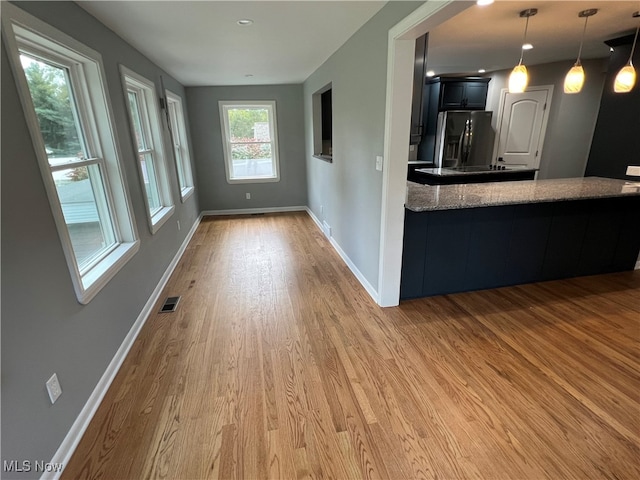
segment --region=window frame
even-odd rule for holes
[[[223,145],[223,149],[226,179],[229,184],[271,183],[280,181],[279,149],[278,142],[277,117],[276,104],[275,100],[246,101],[237,101],[219,101],[219,108]],[[271,143],[272,147],[272,164],[275,175],[268,177],[249,177],[231,178],[231,172],[233,171],[232,160],[230,135],[227,111],[233,108],[253,108],[251,107],[266,108],[269,113],[270,142],[259,142],[262,143]]]
[[[102,58],[99,53],[6,1],[2,6],[2,33],[6,46],[10,64],[29,131],[42,178],[78,302],[87,305],[95,296],[139,250],[140,243],[126,184],[120,163],[121,153],[116,134]],[[75,112],[87,150],[95,154],[93,158],[56,166],[50,165],[43,137],[20,56],[22,52],[68,69],[68,79],[73,95]],[[53,175],[53,171],[98,164],[115,242],[110,248],[81,269],[76,256]],[[96,208],[100,208],[96,198]]]
[[[183,106],[181,97],[165,88],[165,94],[168,124],[174,157],[181,199],[183,203],[193,194],[195,190],[191,165],[191,160]],[[175,117],[171,114],[175,112]]]
[[[169,183],[164,146],[165,139],[163,135],[160,110],[158,104],[159,100],[154,83],[146,78],[123,65],[120,66],[125,106],[130,128],[132,143],[140,180],[148,223],[152,234],[157,233],[160,229],[174,213],[175,209]],[[151,155],[160,207],[153,211],[148,200],[147,189],[144,179],[146,173],[143,169],[140,154]],[[136,131],[133,118],[131,116],[129,101],[129,94],[131,90],[138,96],[141,119],[141,129],[148,143],[144,145],[147,149],[139,150],[136,138]]]

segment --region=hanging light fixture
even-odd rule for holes
[[[525,91],[528,83],[528,73],[525,65],[522,64],[524,51],[524,49],[521,45],[521,53],[519,62],[512,71],[509,78],[509,93],[520,93]],[[522,45],[526,44],[527,33],[529,20],[530,17],[536,15],[538,11],[536,8],[532,8],[521,11],[519,15],[521,18],[526,17],[526,22],[524,34],[524,38]]]
[[[615,78],[614,85],[614,93],[629,93],[633,88],[636,81],[636,72],[632,62],[633,55],[638,38],[638,33],[640,30],[640,25],[638,25],[632,47],[628,62],[623,67],[618,73]],[[640,11],[638,11],[633,14],[634,18],[640,17]]]
[[[598,11],[598,9],[588,9],[578,13],[579,18],[585,18],[585,21],[577,59],[573,67],[570,69],[565,78],[564,87],[564,93],[571,94],[579,93],[583,86],[585,79],[585,75],[584,70],[581,64],[581,56],[588,19],[591,16],[595,15]]]

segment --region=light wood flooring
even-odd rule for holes
[[[139,479],[154,478],[181,479],[364,479],[640,479],[640,271],[407,301],[397,308],[380,309],[370,298],[306,213],[239,217],[205,217],[165,290],[165,296],[182,295],[177,313],[151,314],[65,471],[63,478]]]

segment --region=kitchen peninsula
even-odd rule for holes
[[[405,227],[401,287],[401,299],[412,298],[578,276],[632,270],[636,263],[640,249],[640,187],[623,180],[589,177],[565,179],[429,186],[409,182],[405,207]]]

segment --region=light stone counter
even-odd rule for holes
[[[472,208],[506,205],[589,199],[626,196],[640,196],[640,184],[621,180],[596,177],[579,178],[502,182],[446,185],[432,186],[409,182],[405,207],[415,212]]]

